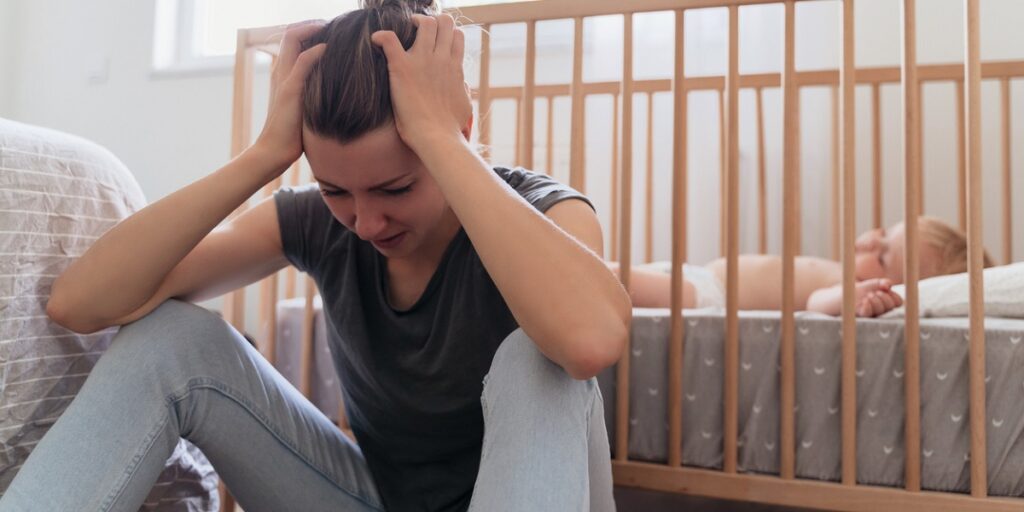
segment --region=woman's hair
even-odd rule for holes
[[[345,144],[375,129],[393,122],[393,115],[386,58],[382,50],[371,42],[371,35],[378,30],[390,30],[395,32],[405,49],[411,47],[417,33],[412,21],[413,14],[435,15],[439,12],[433,0],[359,0],[360,8],[335,17],[319,32],[306,41],[304,47],[308,48],[320,43],[327,43],[326,51],[310,71],[305,85],[303,115],[305,125],[316,134]]]
[[[935,267],[939,275],[962,273],[967,271],[967,238],[963,232],[934,217],[924,216],[919,218],[919,229],[921,240],[939,251],[940,259]],[[983,251],[985,268],[992,267],[993,263],[987,251]]]

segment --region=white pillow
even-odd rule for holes
[[[1024,262],[984,269],[984,310],[986,316],[995,317],[1024,318]],[[967,272],[930,278],[919,281],[920,315],[924,317],[961,317],[968,316],[969,308],[969,281]],[[897,318],[905,316],[904,306],[884,314],[882,318]],[[895,285],[892,290],[905,298],[905,285]]]

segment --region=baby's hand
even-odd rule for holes
[[[855,296],[856,314],[860,317],[877,317],[902,305],[903,301],[901,296],[891,290],[892,282],[885,278],[866,280],[856,284]]]

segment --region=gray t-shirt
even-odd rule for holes
[[[480,461],[483,427],[480,399],[483,378],[499,345],[518,326],[463,229],[455,235],[420,299],[409,310],[397,311],[389,305],[385,257],[332,217],[315,184],[299,188],[284,188],[274,193],[284,253],[294,266],[312,276],[323,299],[330,348],[344,393],[346,413],[388,510],[462,511],[468,508]],[[590,200],[547,176],[519,169],[493,169],[514,190],[541,212],[566,199]]]

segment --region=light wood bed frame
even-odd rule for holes
[[[1010,79],[1024,77],[1024,61],[980,62],[979,0],[964,0],[966,61],[962,64],[917,65],[916,56],[915,0],[901,0],[902,56],[899,67],[854,68],[853,0],[542,0],[458,9],[463,18],[482,26],[479,85],[473,92],[479,112],[488,113],[493,100],[514,99],[517,105],[515,146],[518,166],[534,167],[534,99],[543,98],[548,102],[546,161],[548,173],[552,168],[551,100],[556,97],[571,97],[570,185],[585,193],[584,130],[584,97],[608,93],[615,97],[613,137],[611,256],[627,269],[632,263],[633,101],[620,101],[638,94],[650,97],[659,91],[673,94],[672,221],[672,312],[669,352],[669,427],[667,464],[632,461],[627,457],[630,357],[622,357],[618,364],[613,471],[616,484],[671,492],[802,507],[873,512],[879,508],[914,511],[1021,511],[1024,499],[987,497],[986,463],[985,346],[982,293],[981,136],[980,85],[983,78],[1001,83],[1003,263],[1012,261],[1010,126]],[[905,489],[857,484],[854,277],[855,204],[854,87],[869,85],[873,112],[872,181],[872,223],[881,227],[880,85],[900,83],[903,97],[904,185],[904,220],[922,212],[921,83],[953,82],[957,89],[959,157],[958,208],[960,226],[968,233],[970,297],[969,360],[970,432],[970,495],[921,490],[918,227],[916,222],[906,222]],[[794,260],[800,246],[800,195],[798,127],[799,88],[809,86],[831,86],[834,128],[832,181],[833,253],[843,265],[841,483],[795,478],[795,425]],[[781,87],[783,108],[782,180],[783,296],[781,342],[780,475],[743,474],[737,471],[738,385],[739,352],[737,263],[739,252],[739,197],[738,92],[742,87],[755,90],[758,155],[758,247],[766,251],[766,198],[762,91]],[[687,122],[687,92],[699,90],[718,90],[722,131],[722,252],[727,259],[723,450],[722,471],[681,466],[683,330],[681,263],[687,259]],[[840,1],[841,68],[834,70],[795,72],[795,1]],[[738,7],[766,3],[784,4],[783,72],[740,75],[738,68]],[[729,12],[727,75],[706,77],[684,77],[683,18],[685,10],[725,6]],[[251,142],[253,59],[256,52],[275,54],[283,27],[239,30],[235,69],[231,155],[237,155]],[[674,72],[673,79],[633,80],[633,14],[651,11],[675,12]],[[583,82],[583,20],[589,16],[624,15],[622,82]],[[551,19],[574,19],[572,83],[541,86],[535,83],[536,22]],[[525,78],[523,86],[490,87],[490,26],[505,23],[526,23]],[[263,355],[274,362],[278,274],[260,282],[258,338]],[[315,285],[306,277],[300,390],[309,393]],[[652,249],[652,145],[647,142],[645,258],[650,261]],[[244,328],[245,290],[237,290],[225,299],[224,316],[238,329]],[[268,196],[284,183],[299,184],[301,171],[297,162],[290,171],[265,187],[259,195]],[[298,279],[294,268],[284,269],[284,297],[295,297]],[[490,117],[479,123],[479,141],[485,148],[491,143]],[[629,272],[619,276],[625,288],[630,286]],[[223,492],[225,509],[234,505],[229,495]],[[649,114],[646,130],[650,142],[653,129]],[[343,411],[339,411],[339,426],[346,427]]]

